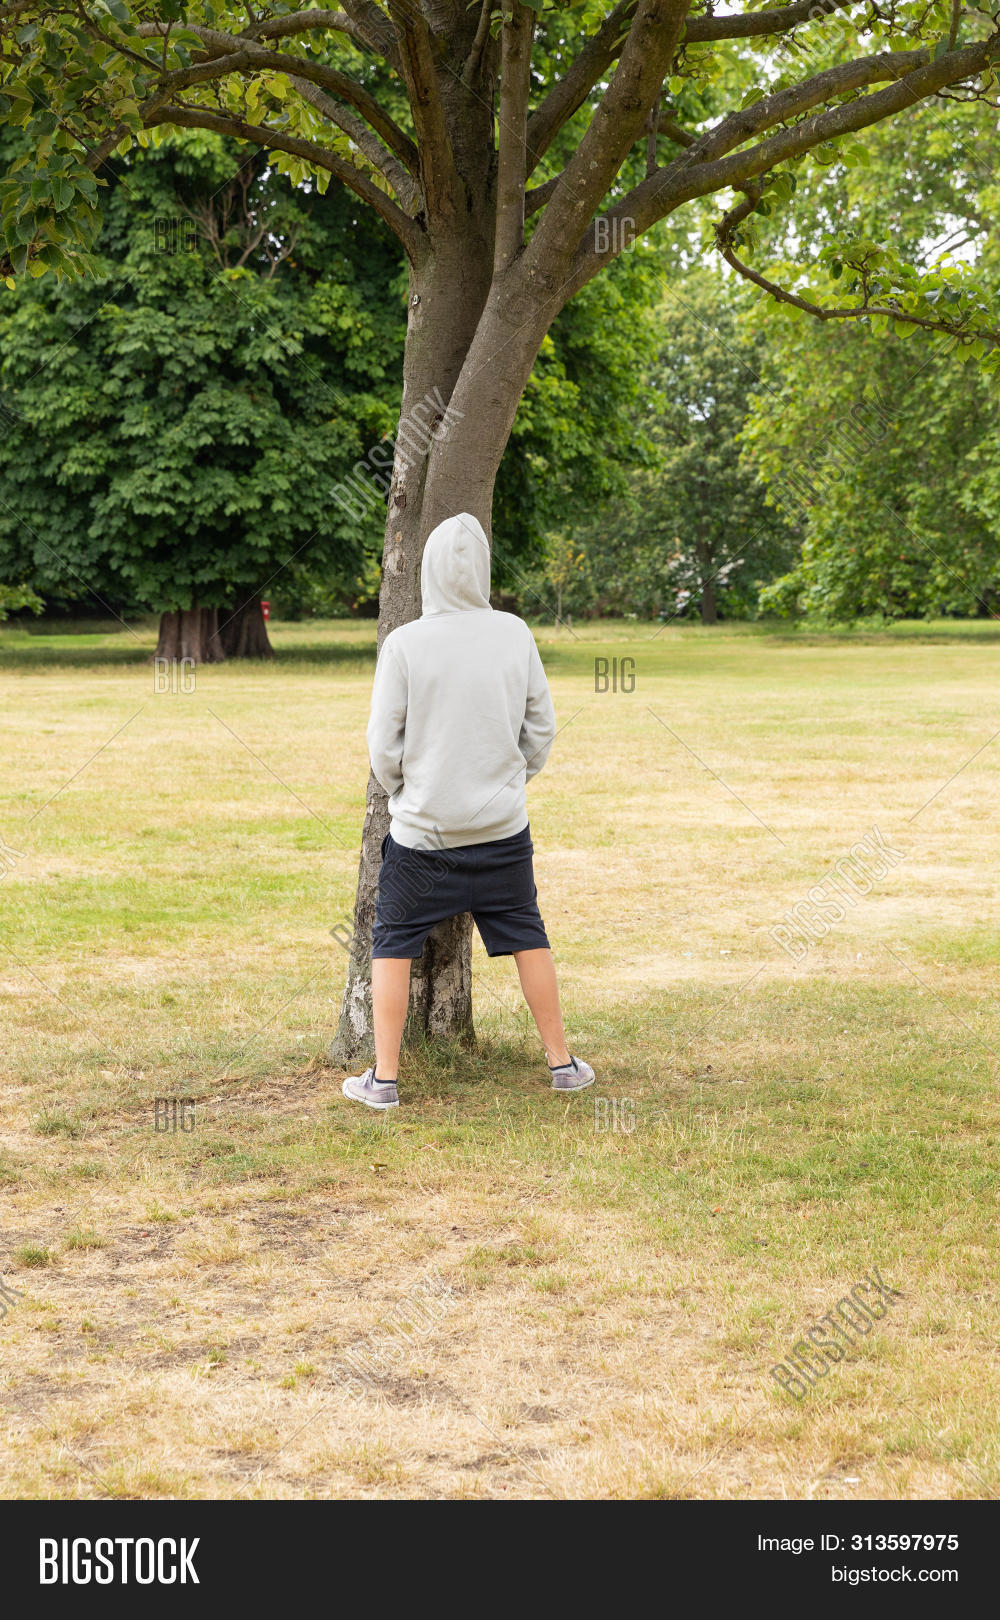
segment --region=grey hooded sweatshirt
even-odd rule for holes
[[[476,518],[464,513],[442,522],[428,537],[421,563],[422,617],[391,632],[382,646],[376,668],[367,738],[373,772],[389,796],[390,830],[395,842],[413,848],[459,847],[504,838],[522,831],[528,822],[524,784],[543,766],[555,735],[555,715],[544,671],[531,631],[521,618],[490,608],[490,552],[486,535]]]

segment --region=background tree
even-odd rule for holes
[[[559,531],[549,537],[543,574],[554,598],[556,623],[561,622],[563,614],[564,597],[568,589],[582,578],[585,568],[586,556],[574,535]]]
[[[377,499],[359,518],[330,498],[334,482],[395,420],[402,327],[399,260],[392,237],[366,215],[353,222],[347,195],[297,192],[254,156],[233,174],[239,159],[220,137],[194,133],[133,160],[109,189],[94,274],[85,280],[28,282],[0,311],[0,379],[17,412],[0,444],[0,557],[8,577],[29,576],[36,590],[55,600],[95,597],[162,613],[159,654],[204,659],[269,652],[259,600],[287,560],[304,551],[348,579],[378,542],[383,516]]]
[[[658,309],[654,329],[654,359],[647,369],[643,427],[653,447],[648,464],[632,476],[629,505],[610,531],[606,558],[627,591],[649,612],[676,614],[695,604],[704,624],[715,623],[721,600],[733,614],[754,612],[759,588],[792,560],[794,537],[780,512],[766,505],[765,491],[754,470],[741,461],[740,438],[755,389],[762,386],[766,398],[772,366],[761,331],[752,331],[741,318],[746,299],[714,274],[702,272],[687,276]]]
[[[423,461],[397,458],[389,497],[379,636],[419,612],[419,562],[425,535],[438,519],[467,508],[490,526],[494,479],[539,348],[559,310],[632,241],[692,199],[733,190],[743,196],[720,221],[718,243],[734,267],[748,215],[791,200],[794,165],[811,152],[833,161],[838,142],[955,86],[971,97],[991,95],[1000,37],[990,15],[917,0],[854,5],[828,0],[818,24],[836,62],[829,67],[759,60],[747,41],[786,43],[817,9],[810,0],[723,16],[695,10],[690,0],[622,0],[608,12],[591,3],[540,14],[514,0],[471,7],[454,0],[344,0],[344,11],[294,11],[277,4],[250,15],[225,5],[104,1],[70,7],[14,0],[0,9],[7,116],[36,135],[35,152],[4,183],[0,215],[11,276],[86,254],[98,200],[94,178],[112,152],[162,126],[208,128],[263,146],[296,178],[323,171],[341,181],[397,234],[410,260],[410,303],[402,413],[436,387],[448,404],[451,427],[430,440]],[[889,308],[902,323],[925,322],[990,346],[996,341],[988,307],[971,285],[943,317],[916,275],[890,257],[873,284],[859,266],[851,302],[867,316]],[[414,978],[412,1007],[427,1032],[471,1033],[469,920],[436,929]],[[369,1040],[369,935],[387,805],[374,778],[369,791],[355,920],[356,943],[335,1051],[345,1060]]]
[[[756,309],[770,355],[769,388],[756,388],[744,438],[746,460],[768,481],[770,501],[796,526],[802,548],[798,565],[764,592],[762,606],[834,619],[994,613],[1000,576],[1000,516],[996,495],[1000,477],[1000,400],[976,361],[980,346],[945,333],[902,324],[897,344],[880,343],[877,329],[886,322],[819,321],[788,305],[776,321],[767,300]],[[796,191],[797,234],[793,242],[781,217],[762,219],[751,249],[755,265],[768,256],[768,274],[793,287],[802,251],[819,250],[830,294],[851,272],[819,245],[833,227],[849,229],[856,253],[862,243],[873,275],[894,248],[920,267],[925,296],[936,308],[957,304],[970,273],[995,286],[999,250],[994,227],[1000,196],[996,116],[983,108],[944,109],[925,107],[906,123],[873,130],[863,162],[810,173]]]
[[[874,614],[891,618],[996,613],[1000,583],[1000,516],[995,495],[1000,481],[1000,423],[996,395],[972,367],[962,368],[954,356],[917,352],[907,344],[888,350],[869,334],[808,327],[775,347],[785,366],[786,390],[777,413],[774,400],[762,395],[746,430],[755,465],[768,479],[774,507],[801,533],[796,566],[762,592],[762,608],[841,621]]]

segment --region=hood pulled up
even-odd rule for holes
[[[421,567],[422,613],[428,615],[489,608],[490,576],[490,547],[483,528],[476,517],[463,513],[444,520],[431,532],[424,549]]]

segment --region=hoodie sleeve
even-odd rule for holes
[[[390,797],[402,787],[404,781],[401,766],[404,742],[408,692],[407,677],[387,639],[378,658],[373,686],[370,718],[367,730],[367,740],[372,770],[375,776]]]
[[[519,747],[526,764],[526,781],[531,779],[545,764],[556,733],[555,713],[544,669],[533,637],[529,631],[529,663],[525,713],[519,737]]]

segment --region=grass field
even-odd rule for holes
[[[345,957],[329,931],[349,919],[367,768],[364,741],[374,624],[274,625],[275,664],[199,669],[193,692],[154,692],[151,630],[0,631],[6,790],[0,826],[0,1278],[3,1495],[74,1497],[985,1497],[1000,1489],[997,1366],[997,864],[1000,852],[997,627],[947,624],[824,636],[741,627],[587,626],[537,629],[561,728],[549,765],[528,790],[540,901],[561,970],[571,1047],[595,1063],[599,1084],[571,1100],[552,1094],[510,963],[475,955],[478,1050],[411,1054],[397,1117],[382,1121],[348,1105],[323,1055],[338,1009]],[[768,932],[874,827],[903,858],[796,962]],[[799,1399],[770,1373],[874,1266],[891,1292],[888,1311]],[[635,658],[635,690],[595,691],[594,656]],[[192,1099],[177,1116],[194,1129],[154,1130],[156,1099]],[[346,1385],[336,1369],[367,1355],[379,1376]]]

